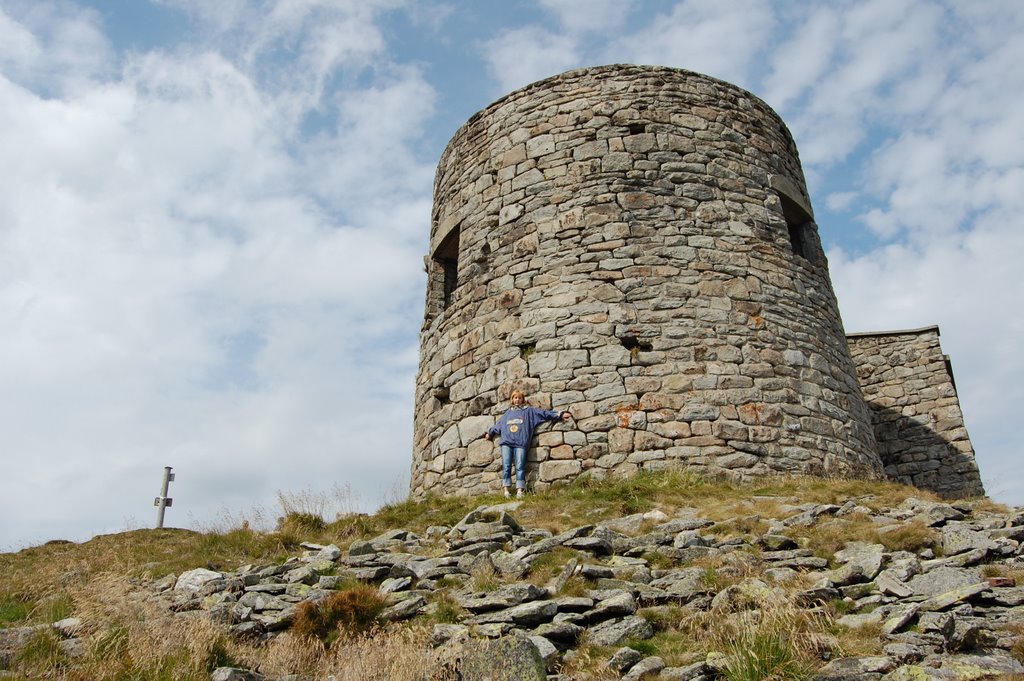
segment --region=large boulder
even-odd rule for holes
[[[462,681],[546,681],[546,664],[536,645],[525,635],[518,633],[493,640],[469,639],[461,638],[453,639],[442,652],[441,658],[449,668],[453,670]]]

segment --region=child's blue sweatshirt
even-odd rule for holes
[[[511,407],[503,414],[489,431],[491,437],[501,434],[501,444],[517,447],[529,447],[536,426],[546,421],[560,420],[563,412],[559,411],[539,409],[531,406],[523,406],[519,407]]]

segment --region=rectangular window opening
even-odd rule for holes
[[[806,253],[805,242],[803,233],[804,229],[802,224],[795,224],[787,221],[787,225],[788,229],[791,246],[794,253],[799,256],[805,258],[807,257]]]
[[[808,225],[812,223],[812,217],[796,202],[791,199],[784,193],[780,192],[779,196],[784,216],[787,226],[790,243],[794,254],[806,259],[808,258],[807,240],[805,235]]]
[[[440,293],[443,309],[447,309],[451,305],[454,294],[458,286],[458,266],[460,230],[456,225],[439,246],[433,257],[440,271],[439,281],[440,285]]]

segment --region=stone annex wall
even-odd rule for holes
[[[859,389],[793,140],[781,119],[762,101],[735,86],[695,73],[670,68],[617,65],[567,72],[516,91],[472,117],[454,136],[438,164],[427,271],[428,287],[417,384],[411,494],[476,494],[500,487],[495,445],[480,438],[506,406],[510,389],[521,386],[534,406],[570,408],[576,420],[542,431],[528,459],[531,482],[537,489],[581,475],[622,475],[679,464],[743,478],[776,472],[881,476],[870,414]]]
[[[872,421],[879,452],[888,478],[955,498],[985,495],[974,453],[964,422],[949,361],[940,348],[938,326],[913,330],[851,334],[847,336],[864,396],[872,411]]]

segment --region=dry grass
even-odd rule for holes
[[[335,512],[310,495],[283,497],[284,514],[273,531],[259,532],[248,522],[216,531],[140,530],[99,537],[82,544],[54,543],[0,556],[0,627],[52,621],[73,614],[86,623],[84,656],[70,661],[51,633],[40,634],[17,661],[15,671],[23,677],[109,681],[208,680],[210,668],[222,664],[258,669],[269,675],[304,674],[312,678],[424,680],[444,678],[427,646],[429,624],[459,619],[458,605],[445,592],[433,597],[434,617],[425,626],[376,629],[371,637],[356,633],[374,619],[361,616],[377,608],[349,594],[347,608],[355,625],[340,625],[349,616],[310,610],[306,635],[285,634],[260,645],[231,639],[203,616],[170,615],[167,609],[140,599],[133,589],[139,581],[204,566],[229,572],[246,563],[279,562],[298,551],[299,541],[346,545],[398,527],[422,534],[431,525],[453,525],[476,506],[503,502],[497,494],[474,498],[432,499],[391,504],[372,515]],[[766,530],[762,518],[784,518],[797,503],[840,503],[851,497],[868,507],[895,506],[908,496],[928,497],[920,491],[891,484],[797,478],[770,479],[742,485],[700,478],[689,472],[671,471],[600,483],[582,480],[560,489],[530,496],[515,514],[522,524],[555,532],[628,514],[658,509],[673,517],[683,509],[725,524],[723,532],[751,537]],[[649,613],[658,631],[650,641],[630,643],[662,657],[671,665],[685,665],[715,648],[729,656],[733,681],[759,677],[797,680],[831,634],[840,639],[835,647],[850,654],[878,652],[878,631],[838,629],[782,602],[739,613],[700,614],[681,609]],[[857,513],[840,518],[823,518],[816,526],[799,530],[805,544],[828,557],[852,538],[881,543],[889,550],[913,550],[935,545],[936,531],[916,522],[885,532]],[[757,554],[734,552],[702,563],[708,583],[719,589],[760,573]],[[601,667],[611,653],[584,643],[566,664],[565,673],[575,679],[615,678]],[[547,585],[571,558],[585,555],[563,547],[534,560],[529,580]],[[474,588],[485,592],[501,582],[491,571],[472,574]],[[562,594],[582,593],[591,585],[577,577],[570,579]],[[654,553],[651,568],[676,566],[668,558]],[[1014,653],[1024,657],[1024,643]],[[792,650],[781,651],[780,639]]]
[[[836,637],[843,655],[850,656],[867,656],[880,655],[882,651],[882,623],[870,623],[854,628],[847,628],[834,623],[830,628],[830,632]]]
[[[472,589],[478,592],[490,592],[499,586],[500,580],[495,569],[491,563],[479,562],[471,569],[470,573]]]
[[[461,607],[448,590],[441,590],[436,592],[429,598],[434,607],[430,618],[435,622],[449,624],[459,623],[467,613]]]
[[[769,524],[758,515],[749,515],[725,520],[716,524],[710,531],[713,535],[730,536],[736,536],[749,540],[754,537],[764,534],[768,531]]]
[[[531,564],[529,573],[525,579],[538,586],[544,586],[560,575],[568,562],[574,558],[582,560],[586,559],[587,555],[570,548],[560,546],[537,557]]]
[[[198,612],[176,615],[140,596],[133,584],[122,576],[98,575],[79,591],[77,615],[85,622],[86,654],[72,661],[62,651],[54,634],[44,629],[21,654],[10,671],[28,680],[45,678],[72,681],[208,681],[210,672],[218,666],[236,666],[260,670],[269,675],[304,674],[316,678],[410,681],[445,681],[448,677],[435,663],[428,641],[429,627],[400,627],[375,631],[372,636],[352,633],[368,620],[351,612],[364,606],[362,598],[328,609],[333,613],[341,612],[339,635],[330,648],[318,637],[285,634],[264,645],[230,639],[225,630]]]
[[[658,655],[669,666],[685,666],[705,659],[709,653],[719,655],[724,665],[723,675],[731,681],[798,681],[808,678],[820,665],[824,652],[837,653],[841,648],[830,632],[833,624],[822,614],[811,614],[788,598],[775,593],[747,603],[748,608],[737,611],[696,611],[683,607],[655,608],[638,611],[654,625],[655,636],[645,641],[629,641],[625,644],[646,655]],[[577,655],[571,658],[562,671],[574,679],[605,679],[618,678],[603,667],[616,648],[597,647],[587,644],[585,634]]]
[[[575,681],[614,681],[621,678],[618,673],[607,668],[606,663],[615,649],[590,645],[586,641],[585,633],[573,654],[563,661],[558,671],[564,676]]]
[[[0,554],[0,574],[4,575],[0,589],[0,626],[52,622],[68,614],[75,607],[82,588],[104,572],[131,578],[156,578],[201,566],[217,569],[234,569],[245,563],[282,560],[298,548],[295,538],[240,529],[222,533],[200,533],[187,530],[162,529],[158,530],[140,530],[100,536],[81,544],[66,542],[50,543],[13,553]],[[54,603],[69,603],[71,607],[52,607]]]
[[[558,593],[559,596],[568,597],[581,597],[586,596],[587,592],[591,589],[591,584],[585,578],[575,575],[568,579]]]
[[[132,679],[161,681],[175,679],[186,681],[207,681],[211,668],[232,662],[237,646],[205,616],[173,616],[166,610],[138,595],[129,580],[120,575],[98,574],[76,592],[76,615],[83,620],[85,631],[81,638],[86,644],[84,655],[74,659],[67,657],[51,633],[40,635],[35,643],[23,651],[11,669],[27,678],[47,678],[76,680],[117,681]]]
[[[285,516],[297,514],[316,517],[322,519],[335,519],[354,514],[358,512],[361,505],[358,494],[349,484],[342,485],[334,484],[329,492],[309,490],[305,490],[298,492],[288,492],[278,491],[277,496],[278,503]]]
[[[841,549],[849,542],[854,540],[883,545],[887,551],[907,551],[916,552],[926,548],[934,548],[939,545],[939,532],[916,520],[896,526],[888,530],[875,524],[865,515],[855,513],[841,517],[823,518],[812,527],[804,529],[802,533],[808,547],[818,556],[828,558]]]
[[[299,638],[316,638],[328,646],[341,635],[364,635],[379,625],[378,618],[388,604],[387,598],[376,587],[360,584],[332,594],[323,600],[315,602],[303,601],[298,605],[291,629],[292,633]]]
[[[789,627],[793,619],[785,609],[741,613],[731,620],[728,627],[722,627],[718,633],[717,647],[726,657],[724,675],[730,681],[760,681],[764,679],[801,679],[809,676],[815,665],[807,650],[801,648],[798,637],[791,638]]]
[[[926,548],[937,548],[941,544],[939,532],[918,520],[914,520],[887,531],[883,528],[874,530],[870,539],[883,545],[887,551],[901,551],[918,552]]]
[[[912,494],[920,498],[939,500],[930,493],[893,483],[861,480],[839,480],[797,476],[768,477],[749,483],[737,483],[722,479],[711,479],[684,468],[655,472],[642,471],[630,478],[603,481],[581,478],[568,485],[529,497],[516,515],[522,522],[557,533],[580,525],[657,509],[671,516],[684,508],[697,508],[702,516],[718,522],[732,523],[736,531],[742,534],[756,532],[763,527],[756,517],[784,517],[783,506],[788,499],[793,503],[841,503],[850,498],[863,498],[862,504],[873,509],[897,505]]]
[[[724,676],[731,681],[758,681],[762,679],[795,680],[807,678],[820,664],[823,641],[827,641],[828,621],[795,605],[792,601],[775,596],[756,603],[754,608],[732,613],[713,612],[700,614],[687,623],[688,632],[707,650],[714,650],[724,655]]]
[[[262,653],[261,669],[265,675],[280,677],[289,674],[301,674],[318,679],[332,678],[336,681],[455,681],[455,676],[438,665],[429,645],[430,630],[425,627],[402,627],[378,633],[371,637],[366,636],[341,639],[327,651],[310,648],[309,642],[286,634],[273,640]]]
[[[1024,625],[1016,624],[1010,624],[1005,629],[1014,636],[1014,642],[1011,647],[1010,652],[1013,657],[1019,662],[1024,663]]]

